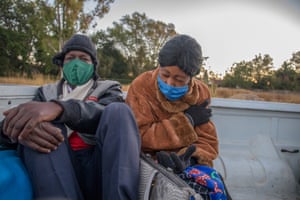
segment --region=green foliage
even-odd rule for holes
[[[134,78],[139,74],[150,69],[157,67],[157,59],[159,50],[169,37],[176,34],[175,28],[173,24],[166,24],[160,21],[156,21],[148,18],[145,14],[141,14],[135,11],[131,16],[127,15],[123,16],[119,23],[115,22],[113,24],[113,28],[107,28],[107,34],[111,41],[113,41],[113,45],[117,48],[126,59],[131,73]]]
[[[1,60],[5,66],[1,68],[0,75],[12,75],[17,73],[26,75],[30,77],[35,73],[39,73],[57,75],[59,71],[58,67],[52,64],[51,59],[56,52],[60,51],[63,43],[73,34],[78,31],[86,31],[89,27],[92,21],[102,17],[109,11],[109,5],[114,0],[100,0],[94,1],[93,9],[87,11],[83,8],[89,1],[79,0],[57,0],[50,4],[46,1],[42,0],[2,0],[0,6],[0,34],[1,38],[0,45],[0,56]]]
[[[53,4],[55,20],[53,21],[54,25],[52,30],[54,34],[58,37],[59,43],[59,50],[60,50],[64,42],[69,38],[76,32],[81,32],[86,33],[87,30],[96,27],[97,23],[97,20],[102,18],[105,14],[109,12],[110,4],[114,2],[114,0],[92,0],[93,6],[86,7],[86,5],[92,2],[89,0],[54,0],[54,6]]]
[[[112,28],[108,28],[106,31],[102,30],[98,31],[93,37],[93,41],[97,44],[98,56],[100,63],[98,70],[101,77],[121,80],[122,83],[129,82],[139,74],[150,69],[157,67],[157,59],[159,50],[169,37],[176,34],[173,24],[166,24],[162,22],[147,18],[146,15],[135,12],[131,16],[126,15],[121,19],[119,23],[114,22]]]
[[[269,87],[270,82],[272,74],[273,63],[273,59],[268,55],[264,55],[264,57],[261,56],[261,54],[257,55],[259,56],[255,56],[255,57],[251,62],[251,66],[253,70],[252,74],[253,80],[253,84],[252,88],[255,89],[268,89]]]
[[[98,58],[100,62],[99,66],[98,67],[98,73],[99,73],[101,77],[108,79],[129,79],[128,75],[129,71],[128,69],[128,65],[125,58],[118,49],[115,48],[112,41],[107,39],[108,38],[103,31],[99,31],[98,33],[93,36],[93,40],[98,46]]]
[[[291,90],[300,91],[300,55],[300,51],[293,53],[292,58],[284,62],[281,67],[277,70],[273,70],[273,65],[272,58],[268,55],[261,56],[260,54],[252,60],[247,62],[243,61],[235,64],[231,67],[230,71],[226,73],[223,79],[222,84],[223,87],[239,88],[252,89],[262,89],[269,90],[267,89],[287,90]]]
[[[28,50],[27,46],[26,36],[24,33],[20,33],[8,30],[0,27],[0,55],[1,65],[0,76],[5,76],[19,72],[25,72],[24,68],[26,68],[27,67],[25,62],[23,62],[23,59],[26,58]]]
[[[22,0],[17,1],[13,0],[2,0],[0,6],[1,13],[0,16],[0,34],[1,38],[0,49],[1,49],[0,54],[1,59],[6,65],[1,71],[1,75],[5,75],[17,73],[23,73],[31,76],[33,69],[31,67],[30,63],[33,57],[32,53],[32,46],[31,46],[34,41],[34,37],[32,27],[32,25],[27,21],[33,18],[35,13],[34,6],[31,2],[29,2]]]
[[[230,72],[226,74],[223,81],[223,85],[224,87],[243,88],[247,89],[251,88],[253,84],[252,75],[253,69],[250,62],[243,61],[239,63],[236,63],[231,67]]]
[[[291,63],[289,62],[284,62],[280,69],[277,70],[274,74],[273,81],[274,86],[276,89],[287,90],[291,90],[296,89],[297,78],[297,74],[295,70],[293,68]]]

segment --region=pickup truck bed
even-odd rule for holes
[[[292,104],[268,102],[227,99],[213,99],[212,103],[213,113],[213,120],[217,128],[220,141],[220,156],[214,163],[216,168],[222,173],[234,200],[235,199],[247,200],[254,199],[265,199],[280,200],[284,199],[291,200],[293,199],[300,200],[300,151],[300,104]]]
[[[300,104],[293,104],[243,100],[213,98],[211,106],[213,113],[212,119],[216,126],[220,142],[220,155],[214,162],[215,167],[223,176],[231,195],[234,200],[251,200],[255,199],[260,200],[264,199],[281,200],[300,200]],[[29,100],[32,98],[36,88],[35,86],[15,85],[0,85],[0,112],[2,112],[10,107]],[[0,114],[0,120],[4,117]],[[126,92],[123,96],[126,97]]]

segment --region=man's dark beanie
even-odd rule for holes
[[[57,53],[52,59],[53,64],[55,64],[59,66],[63,66],[64,56],[65,58],[66,53],[67,53],[72,50],[77,50],[82,51],[89,54],[91,57],[95,68],[96,68],[98,63],[97,58],[97,52],[95,47],[90,38],[84,35],[78,34],[76,34],[72,36],[64,45],[61,52]]]
[[[177,66],[189,76],[193,76],[199,73],[200,72],[200,68],[202,64],[202,52],[201,47],[197,41],[193,38],[187,35],[177,35],[167,41],[160,51],[158,61],[161,67],[168,66]]]

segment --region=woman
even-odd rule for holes
[[[161,164],[166,167],[170,168],[193,187],[205,199],[226,199],[221,177],[212,175],[212,173],[217,174],[213,168],[213,161],[218,155],[218,139],[215,127],[212,121],[210,121],[211,113],[211,109],[207,108],[211,97],[207,86],[199,80],[195,79],[194,76],[199,73],[202,62],[202,53],[201,48],[195,39],[187,35],[176,35],[167,42],[162,48],[159,53],[159,67],[152,71],[148,71],[138,76],[132,83],[128,91],[126,102],[132,109],[135,115],[141,136],[142,144],[142,151],[149,154]],[[206,183],[201,182],[196,180],[205,180]]]
[[[202,61],[202,53],[201,48],[197,41],[189,36],[185,35],[177,35],[168,41],[162,48],[159,53],[159,67],[155,70],[146,72],[137,77],[132,83],[128,91],[126,101],[132,109],[135,115],[139,128],[142,140],[142,150],[155,156],[157,152],[163,151],[174,152],[180,155],[185,152],[190,145],[194,145],[196,148],[191,157],[195,163],[203,165],[213,166],[213,161],[218,155],[218,140],[215,127],[213,123],[209,120],[211,110],[205,106],[210,100],[210,94],[207,86],[199,80],[193,78],[199,72]]]

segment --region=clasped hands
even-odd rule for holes
[[[37,102],[34,101],[21,104],[4,112],[5,120],[3,126],[3,133],[8,137],[14,142],[18,142],[28,147],[38,151],[42,153],[49,153],[57,148],[59,144],[64,141],[64,137],[62,134],[60,129],[52,125],[50,122],[58,117],[62,111],[62,108],[57,104],[53,102]]]

